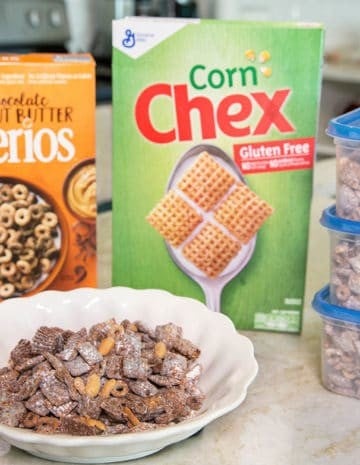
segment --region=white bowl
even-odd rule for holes
[[[247,338],[237,333],[231,320],[224,315],[210,311],[206,306],[194,299],[175,296],[167,292],[158,290],[137,290],[121,287],[115,287],[107,289],[96,289],[84,288],[66,292],[58,291],[46,291],[30,297],[12,299],[1,303],[0,324],[0,366],[6,366],[10,352],[20,338],[31,338],[39,325],[58,326],[67,329],[76,330],[114,317],[118,320],[142,320],[152,327],[170,322],[183,326],[184,336],[199,346],[201,350],[200,361],[204,369],[201,379],[200,386],[206,396],[203,407],[197,415],[178,424],[149,431],[108,436],[77,437],[68,435],[49,435],[37,433],[28,430],[0,425],[0,437],[15,446],[39,457],[57,461],[79,463],[102,463],[134,459],[154,453],[171,444],[185,439],[197,432],[212,421],[236,408],[245,399],[248,387],[257,374],[258,366],[254,356],[253,345]]]

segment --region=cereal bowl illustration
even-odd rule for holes
[[[273,212],[273,208],[248,187],[239,169],[227,154],[217,147],[203,144],[193,147],[179,159],[170,177],[165,195],[151,211],[146,218],[149,224],[159,232],[165,240],[169,254],[178,267],[201,286],[205,295],[207,306],[214,311],[220,311],[222,290],[247,264],[253,255],[258,230]]]
[[[82,161],[72,168],[72,169],[68,175],[64,184],[63,195],[65,203],[71,213],[81,221],[91,223],[95,223],[97,210],[96,199],[96,179],[95,158],[90,158]]]
[[[46,289],[56,277],[64,262],[67,246],[66,226],[61,212],[55,200],[36,186],[17,178],[3,177],[0,181],[0,301],[8,298],[27,295]]]

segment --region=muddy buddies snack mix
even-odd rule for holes
[[[360,110],[358,109],[330,120],[328,125],[327,132],[334,140],[336,148],[336,173],[337,177],[336,204],[324,209],[320,222],[329,232],[330,238],[330,284],[316,293],[313,300],[313,307],[322,316],[322,380],[325,387],[339,394],[360,398],[360,242],[360,186],[359,182],[360,168]]]
[[[320,314],[322,321],[321,354],[322,364],[322,382],[327,389],[339,394],[352,397],[360,398],[360,311],[349,309],[329,303],[329,286],[326,286],[315,294],[312,304],[315,310]]]
[[[331,270],[330,279],[330,302],[345,308],[360,310],[360,222],[345,219],[337,216],[335,206],[331,206],[323,211],[320,223],[328,229],[330,236],[330,266]]]
[[[336,179],[337,183],[336,202],[337,216],[357,221],[360,221],[360,109],[354,110],[334,118],[329,121],[327,132],[329,136],[333,137],[336,150]]]
[[[337,212],[339,216],[358,221],[360,220],[360,159],[352,159],[345,156],[343,157],[339,156],[337,163]]]
[[[322,360],[323,368],[322,372],[323,382],[329,389],[343,395],[360,398],[360,372],[359,368],[360,354],[360,325],[329,319],[324,319],[323,334],[323,355]]]
[[[40,326],[31,340],[21,339],[11,352],[8,366],[0,369],[0,422],[10,426],[28,428],[40,433],[82,435],[115,434],[142,431],[179,422],[201,408],[204,397],[198,385],[202,369],[198,361],[200,349],[183,336],[182,328],[172,323],[157,326],[153,329],[148,328],[143,322],[123,320],[120,324],[114,318],[94,325],[88,329],[83,328],[78,331],[64,330],[57,327]]]

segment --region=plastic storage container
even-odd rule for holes
[[[337,215],[341,217],[353,220],[360,221],[360,108],[330,120],[327,130],[327,134],[334,138],[334,142],[336,146],[336,185],[337,189],[336,196],[336,201]]]
[[[321,350],[322,368],[321,372],[323,385],[328,389],[339,394],[359,398],[360,400],[360,312],[333,305],[329,303],[329,287],[328,285],[315,294],[312,304],[315,310],[320,314],[323,323],[322,330],[322,338]]]
[[[323,226],[327,228],[330,234],[330,303],[351,309],[360,310],[360,222],[358,222],[338,217],[335,205],[324,210],[321,217],[320,222]]]

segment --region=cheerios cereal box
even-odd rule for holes
[[[95,63],[90,55],[54,54],[0,54],[0,300],[18,296],[27,296],[46,289],[68,290],[78,287],[96,285],[96,185],[95,160]]]
[[[113,23],[113,284],[142,288],[158,288],[204,301],[211,311],[222,312],[230,317],[237,328],[300,333],[302,323],[310,209],[321,77],[323,30],[320,24],[138,18],[124,18]]]

